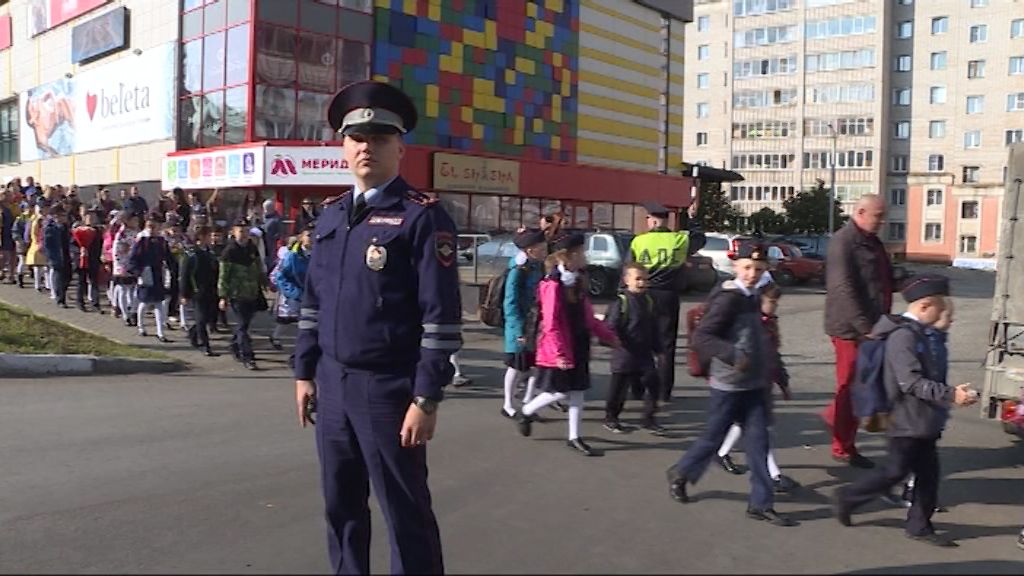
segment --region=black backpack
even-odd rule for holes
[[[480,321],[487,326],[504,328],[504,303],[506,282],[511,268],[506,268],[502,273],[491,278],[480,293],[479,312]],[[516,266],[520,271],[519,282],[524,282],[527,270],[526,266]]]

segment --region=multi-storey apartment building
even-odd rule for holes
[[[847,207],[864,193],[883,193],[889,205],[888,223],[883,234],[891,249],[914,258],[983,258],[995,251],[1006,144],[1020,139],[1024,123],[1024,7],[1021,0],[705,0],[696,2],[694,20],[687,28],[687,65],[685,90],[684,155],[689,161],[738,170],[746,179],[730,188],[731,199],[747,214],[766,206],[779,211],[785,198],[830,179],[834,146],[836,195]]]

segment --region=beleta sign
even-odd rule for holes
[[[150,109],[150,90],[148,86],[127,86],[123,83],[118,83],[117,90],[109,93],[104,87],[98,93],[86,92],[86,110],[91,120],[95,120],[95,115],[99,104],[99,114],[101,118],[110,118],[130,113]]]

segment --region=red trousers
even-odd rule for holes
[[[855,438],[859,423],[853,412],[851,389],[854,380],[857,354],[857,341],[831,337],[836,356],[836,388],[834,400],[823,410],[822,417],[832,430],[832,452],[834,456],[848,457],[856,453]]]

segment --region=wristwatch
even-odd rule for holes
[[[437,410],[440,403],[436,400],[422,396],[415,396],[413,403],[427,415],[433,415]]]

